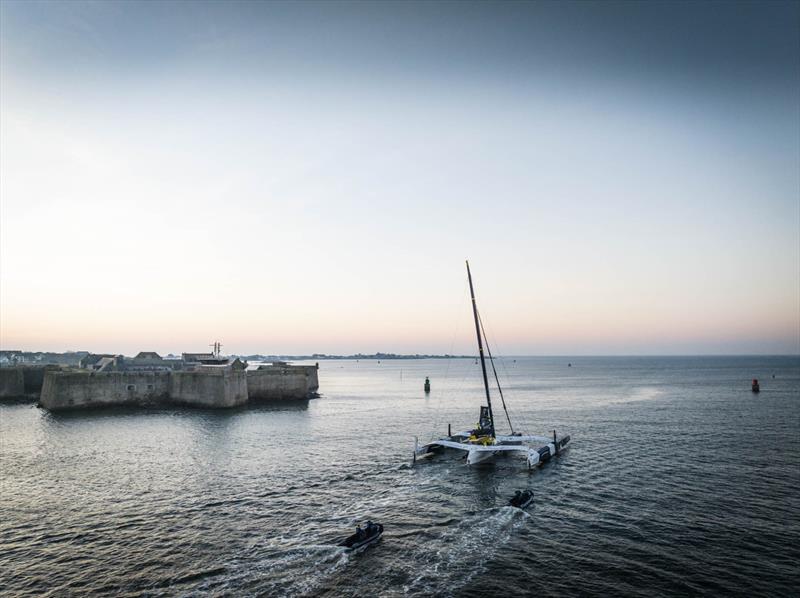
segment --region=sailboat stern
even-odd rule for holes
[[[528,452],[527,462],[529,468],[533,468],[540,464],[540,456],[539,452],[535,449],[530,449]]]

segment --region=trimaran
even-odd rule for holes
[[[486,346],[503,406],[511,431],[510,435],[496,435],[484,350],[485,333],[478,313],[470,269],[467,261],[467,271],[480,360],[486,399],[486,405],[481,407],[477,429],[451,434],[448,424],[448,436],[421,446],[415,446],[414,459],[430,456],[446,448],[466,451],[466,464],[471,465],[488,462],[501,453],[517,452],[526,454],[529,469],[535,467],[547,461],[566,447],[570,440],[569,435],[558,439],[555,430],[552,437],[544,436],[524,435],[513,430],[497,375],[490,349],[487,341]]]

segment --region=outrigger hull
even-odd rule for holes
[[[510,444],[477,445],[448,438],[434,441],[420,447],[416,447],[414,452],[415,458],[424,458],[429,457],[444,448],[466,451],[466,464],[471,465],[477,465],[491,462],[494,457],[501,453],[525,453],[528,467],[533,468],[543,464],[568,447],[570,440],[569,435],[535,448],[521,442]],[[527,441],[535,439],[540,440],[548,438],[538,436],[520,437]]]
[[[525,454],[530,469],[547,461],[565,447],[569,441],[569,435],[557,440],[555,429],[552,437],[524,435],[514,431],[506,406],[493,358],[487,342],[487,349],[505,413],[511,431],[511,435],[497,435],[492,407],[483,342],[485,332],[478,313],[471,272],[467,261],[467,271],[471,301],[486,401],[486,405],[481,406],[476,429],[452,435],[448,423],[448,437],[431,442],[419,449],[418,440],[415,446],[414,459],[428,457],[444,448],[455,449],[466,452],[465,460],[468,465],[476,465],[490,462],[500,453],[511,451]],[[539,446],[530,446],[536,442]]]

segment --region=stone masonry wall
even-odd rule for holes
[[[39,403],[42,407],[52,410],[86,407],[96,407],[114,405],[147,405],[160,403],[169,400],[169,372],[87,372],[71,370],[73,371],[46,371]]]
[[[307,399],[317,391],[319,386],[317,372],[317,368],[313,366],[270,366],[259,369],[247,371],[247,388],[250,399],[257,400],[296,399]]]
[[[246,404],[250,399],[267,400],[303,399],[312,396],[318,388],[317,368],[313,366],[272,366],[261,370],[246,371],[217,367],[204,367],[190,371],[124,372],[94,372],[83,370],[63,370],[45,369],[43,375],[44,379],[38,404],[47,409],[54,410],[121,405],[147,406],[177,404],[211,408],[229,408]],[[14,368],[2,368],[10,371],[0,381],[0,391],[5,393],[24,392],[25,381],[22,372],[13,373]]]
[[[10,367],[4,367],[0,368],[0,399],[11,398],[17,398],[25,396],[24,381],[24,375],[21,367],[14,366]]]
[[[204,407],[233,407],[246,404],[248,400],[247,387],[245,372],[221,368],[217,369],[203,369],[192,371],[177,371],[170,374],[169,396],[173,402]]]
[[[61,368],[56,365],[36,365],[30,366],[26,365],[22,366],[26,396],[38,397],[43,387],[44,377],[46,371],[57,371]]]

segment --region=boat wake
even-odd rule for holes
[[[267,595],[298,596],[313,594],[346,568],[352,556],[346,548],[328,544],[313,544],[304,546],[282,547],[282,543],[291,543],[293,538],[275,537],[253,547],[242,557],[221,586],[202,588],[219,594],[236,589],[236,593]]]
[[[412,579],[403,586],[403,593],[415,595],[456,595],[478,575],[486,571],[486,565],[509,540],[514,531],[524,526],[530,515],[512,507],[505,506],[488,509],[468,516],[456,524],[447,527],[442,530],[429,530],[429,538],[408,555],[407,566]]]

